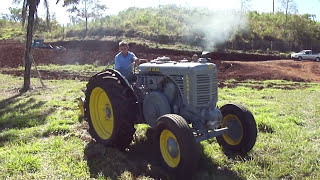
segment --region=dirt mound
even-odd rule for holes
[[[67,50],[65,51],[59,51],[51,49],[33,49],[33,56],[36,63],[41,64],[58,64],[62,65],[69,64],[90,64],[95,63],[99,65],[104,65],[110,63],[114,60],[114,56],[118,53],[117,49],[113,49],[114,43],[102,41],[103,46],[99,46],[95,43],[98,41],[87,41],[82,43],[80,42],[72,42],[60,43],[58,45],[66,46]],[[15,68],[23,65],[24,51],[24,46],[22,43],[14,41],[0,41],[0,68],[6,67],[10,67]],[[143,53],[139,51],[134,53],[140,58],[152,60],[160,56],[168,55],[164,54],[158,54],[151,52]],[[175,55],[170,55],[168,56],[174,60],[179,60],[190,57],[182,54]],[[52,43],[52,45],[57,45],[57,43]]]
[[[316,82],[320,82],[320,63],[314,62],[304,62],[288,60],[274,60],[280,57],[274,56],[269,56],[249,54],[226,53],[214,52],[207,55],[212,58],[212,62],[216,64],[218,68],[218,80],[223,81],[230,79],[235,79],[240,81],[249,79],[260,80],[276,79],[293,81]],[[60,42],[50,43],[53,45],[61,45],[67,48],[66,52],[49,49],[33,49],[33,56],[37,64],[58,64],[62,65],[69,64],[90,64],[95,63],[98,65],[104,65],[113,61],[114,57],[117,53],[118,41],[101,41],[93,40],[91,41],[76,41]],[[14,41],[0,41],[0,68],[7,67],[17,67],[23,65],[24,49],[24,44]],[[149,60],[154,59],[160,56],[168,56],[174,60],[180,60],[185,58],[189,59],[195,53],[201,54],[198,52],[161,49],[152,49],[146,46],[135,44],[131,44],[131,50],[135,52],[138,57]],[[65,74],[58,74],[54,72],[42,72],[45,79],[73,79],[77,78],[81,80],[87,79],[87,77],[82,77],[81,75],[64,73]],[[19,76],[23,74],[20,72],[2,72],[12,74]],[[263,61],[261,60],[271,59],[274,61]]]
[[[219,79],[223,81],[230,79],[235,79],[240,81],[249,79],[260,80],[266,80],[275,79],[292,81],[303,82],[320,82],[320,63],[316,62],[307,61],[299,62],[301,61],[285,60],[278,60],[274,61],[251,62],[227,61],[221,61],[217,63],[219,74]]]
[[[73,64],[77,63],[82,64],[90,64],[95,62],[98,64],[103,65],[113,61],[114,57],[118,51],[118,41],[108,41],[88,40],[83,41],[62,41],[49,43],[54,46],[63,46],[68,50],[64,51],[60,51],[49,49],[33,49],[33,55],[36,62],[43,64]],[[180,60],[186,58],[190,59],[193,54],[201,55],[201,52],[191,51],[184,51],[168,49],[158,49],[150,48],[147,46],[134,43],[130,43],[130,50],[136,53],[139,58],[152,60],[160,56],[168,56],[174,60]],[[0,67],[17,67],[23,65],[24,51],[24,44],[16,41],[12,41],[0,41]],[[274,56],[239,53],[231,53],[211,52],[207,56],[214,60],[245,61],[256,61],[280,59],[280,56]]]
[[[111,41],[89,40],[75,40],[71,41],[62,41],[49,43],[52,45],[57,46],[63,46],[68,49],[76,49],[81,51],[85,51],[118,52],[118,45],[119,41]],[[275,55],[262,55],[256,54],[236,53],[212,52],[206,55],[214,60],[245,61],[257,61],[274,60],[278,60],[282,57]],[[200,56],[202,52],[198,51],[186,51],[170,49],[151,48],[147,45],[132,43],[129,44],[131,50],[136,53],[139,53],[147,55],[151,54],[164,55],[172,57],[179,56],[183,56],[190,57],[194,54],[198,54]]]
[[[320,63],[314,62],[300,62],[289,60],[281,60],[277,61],[251,62],[240,62],[220,61],[216,61],[217,66],[218,70],[218,79],[220,82],[219,87],[234,87],[245,80],[278,80],[283,80],[299,82],[320,82]],[[43,79],[67,79],[72,80],[79,79],[77,80],[87,81],[94,73],[90,74],[90,73],[85,74],[65,71],[53,72],[55,71],[47,71],[41,70],[40,72]],[[1,73],[8,74],[21,77],[23,76],[23,70],[10,70],[2,70]],[[235,79],[236,81],[230,84],[224,84],[223,82],[230,79]],[[258,86],[257,86],[255,82],[255,86],[249,86],[256,89],[264,89],[263,84]],[[35,72],[32,72],[32,77],[37,77]],[[295,87],[291,87],[283,86],[288,89],[297,88]]]
[[[24,48],[22,43],[15,41],[5,40],[7,41],[0,41],[0,68],[3,67],[17,67],[18,65],[22,65],[23,63]]]

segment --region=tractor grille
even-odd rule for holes
[[[215,100],[213,101],[216,102],[218,101],[218,91],[217,93],[218,86],[218,82],[217,75],[212,75],[211,78],[211,100]]]
[[[216,103],[217,99],[217,77],[212,74],[200,74],[196,76],[197,88],[197,102],[196,100],[197,106],[206,106],[210,100],[214,100]]]
[[[171,75],[170,77],[175,81],[179,88],[183,97],[184,97],[184,88],[183,75]]]
[[[208,74],[203,74],[201,75],[197,75],[197,104],[198,106],[205,105],[210,101],[210,82],[210,78]]]

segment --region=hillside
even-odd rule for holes
[[[235,50],[271,53],[273,51],[286,52],[297,51],[303,49],[312,49],[315,51],[320,51],[320,23],[313,20],[311,15],[306,14],[302,15],[289,14],[286,22],[285,14],[279,12],[275,14],[266,13],[250,12],[243,14],[239,12],[221,11],[211,12],[204,9],[189,9],[173,5],[169,5],[158,8],[130,8],[115,15],[98,18],[89,22],[89,28],[87,32],[83,21],[64,27],[59,24],[55,21],[52,22],[50,32],[45,26],[44,21],[40,19],[36,26],[36,37],[43,37],[47,39],[118,39],[120,38],[155,47],[168,47],[176,49],[207,50]],[[9,22],[6,20],[0,20],[0,39],[23,37],[23,33],[17,27],[17,23]]]

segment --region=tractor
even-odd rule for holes
[[[163,57],[138,65],[134,70],[135,80],[130,82],[115,69],[107,69],[92,76],[86,86],[85,97],[80,104],[85,118],[89,125],[89,133],[96,141],[110,147],[118,148],[123,150],[127,148],[133,139],[135,131],[134,124],[147,123],[152,129],[154,149],[162,163],[169,171],[186,177],[196,169],[199,158],[199,142],[216,137],[217,141],[222,148],[224,152],[240,154],[245,154],[252,149],[256,141],[257,133],[256,122],[251,112],[241,105],[233,104],[226,104],[220,108],[217,106],[218,94],[217,68],[214,63],[209,63],[206,58],[201,58],[196,62],[190,62],[186,60],[172,61],[167,57]]]

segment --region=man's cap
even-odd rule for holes
[[[124,41],[120,41],[122,42],[119,42],[119,46],[128,46],[128,43]]]

